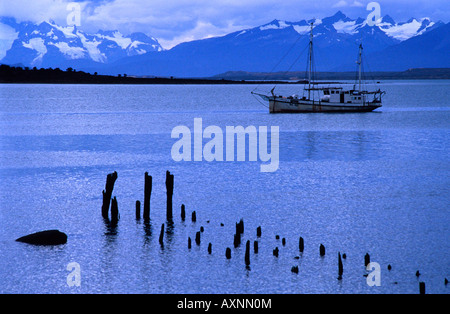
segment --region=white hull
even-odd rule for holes
[[[372,111],[377,108],[381,107],[381,102],[368,102],[364,104],[351,104],[328,102],[323,102],[307,100],[297,100],[279,97],[275,97],[267,97],[269,101],[269,109],[270,113],[298,113],[321,112],[368,112]]]

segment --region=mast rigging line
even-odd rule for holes
[[[301,38],[306,35],[309,31],[302,34],[301,33],[298,37],[288,50],[278,62],[272,68],[266,75],[263,79],[262,81],[264,81],[268,78],[269,74],[273,73],[274,71],[294,48]],[[293,66],[304,52],[309,45],[309,42],[307,46],[306,46],[295,60],[293,64],[289,67],[287,71],[283,72],[283,75],[290,71]],[[262,84],[258,84],[252,91],[253,92],[257,90],[260,86]]]

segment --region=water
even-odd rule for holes
[[[425,281],[427,293],[449,293],[443,279],[450,277],[449,147],[450,131],[449,81],[386,81],[379,86],[387,92],[380,112],[357,114],[294,114],[272,115],[250,95],[251,85],[198,86],[60,85],[4,85],[0,86],[0,263],[0,292],[7,293],[419,293],[419,281]],[[169,135],[175,126],[185,125],[193,131],[193,118],[202,118],[203,126],[216,125],[225,130],[225,126],[280,126],[280,168],[274,173],[260,173],[260,162],[173,162],[170,152],[175,140]],[[117,229],[111,231],[101,218],[102,191],[107,173],[119,172],[113,194],[117,197],[121,216]],[[68,234],[68,244],[52,247],[33,246],[13,241],[19,236],[46,229],[58,229]],[[165,221],[165,170],[175,174],[174,205],[174,225],[166,230],[163,248],[158,242],[160,227]],[[143,201],[144,174],[147,170],[153,177],[150,226],[134,219],[135,200]],[[367,252],[381,267],[381,286],[368,287],[365,276],[364,256]],[[251,253],[249,269],[244,266],[245,240],[257,241],[256,226],[262,227],[258,254]],[[67,264],[77,262],[81,269],[81,286],[69,288]],[[234,224],[243,218],[246,225],[241,246],[233,249]],[[338,281],[337,252],[345,253],[343,280]],[[280,85],[277,92],[298,93],[297,87]],[[200,247],[193,241],[201,225],[204,229]],[[186,205],[187,219],[182,223],[179,213],[182,202]],[[305,239],[305,251],[300,255],[298,251],[299,235]],[[225,259],[225,247],[232,247],[232,259]],[[326,248],[325,258],[318,256],[321,242]],[[191,223],[190,213],[197,211],[197,223]],[[281,250],[277,259],[271,254],[275,246]],[[291,267],[299,264],[299,274],[291,273]],[[192,248],[188,251],[187,238],[192,237]],[[212,255],[206,253],[209,241],[212,245]],[[415,275],[418,269],[422,275],[418,280]]]

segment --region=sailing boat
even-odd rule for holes
[[[361,71],[362,65],[362,44],[359,45],[359,51],[357,63],[358,65],[358,88],[354,84],[352,89],[345,90],[343,87],[334,86],[320,87],[320,82],[312,82],[312,68],[313,40],[313,23],[311,23],[308,60],[308,84],[304,89],[307,95],[300,98],[296,95],[286,97],[274,94],[275,86],[271,91],[271,95],[266,95],[253,92],[251,93],[259,96],[264,100],[269,102],[269,113],[298,113],[321,112],[369,112],[382,106],[381,101],[381,96],[386,93],[380,90],[372,91],[362,90],[362,75]],[[315,94],[318,94],[322,92],[323,96],[315,98]]]

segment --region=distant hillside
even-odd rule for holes
[[[278,82],[272,81],[245,81],[241,80],[237,81],[215,78],[200,78],[146,77],[131,77],[124,74],[120,74],[116,76],[100,75],[96,72],[92,74],[81,71],[77,71],[71,68],[64,71],[58,68],[38,69],[35,67],[31,69],[27,67],[14,67],[3,64],[0,67],[0,83],[31,83],[54,84],[272,84]],[[295,84],[299,82],[284,82],[287,84]]]
[[[415,68],[404,71],[396,72],[371,72],[365,73],[365,78],[378,80],[381,79],[450,79],[450,68]],[[285,72],[274,72],[272,73],[258,72],[234,71],[231,71],[216,75],[213,78],[222,78],[230,80],[301,80],[306,78],[307,76],[304,71]],[[352,71],[350,72],[316,72],[315,76],[317,80],[352,80],[356,78],[356,73]]]

